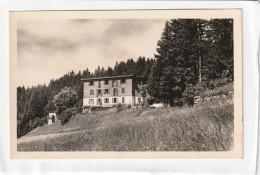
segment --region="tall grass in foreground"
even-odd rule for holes
[[[115,123],[108,126],[85,130],[49,139],[20,143],[18,146],[18,151],[227,151],[233,148],[233,136],[234,124],[233,126],[234,114],[233,103],[228,103],[226,99],[220,99],[212,102],[206,102],[200,105],[195,108],[191,107],[173,108],[167,110],[163,109],[153,109],[141,110],[135,109],[137,112],[135,117],[139,120],[133,120],[129,119],[128,122]],[[125,115],[126,111],[118,112],[117,115]]]

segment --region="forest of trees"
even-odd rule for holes
[[[65,87],[70,87],[77,93],[78,99],[75,106],[79,111],[82,106],[83,91],[82,78],[86,78],[121,75],[127,75],[131,74],[148,77],[148,83],[147,90],[152,99],[168,101],[173,106],[177,98],[181,99],[184,91],[188,87],[218,79],[225,77],[233,81],[233,19],[214,19],[210,20],[194,19],[175,19],[166,22],[161,38],[158,42],[157,53],[154,58],[148,59],[140,56],[137,60],[129,59],[125,62],[116,63],[113,69],[111,66],[106,69],[98,67],[93,73],[87,69],[81,72],[75,73],[73,71],[56,80],[52,79],[48,85],[40,85],[26,88],[24,87],[17,87],[17,136],[21,137],[33,129],[46,123],[46,117],[49,112],[55,111],[55,106],[53,103],[53,97],[58,94],[61,89]]]
[[[155,55],[156,61],[152,69],[148,84],[148,92],[153,98],[169,102],[172,106],[178,99],[181,100],[183,92],[185,91],[187,87],[196,85],[197,84],[208,83],[213,80],[224,78],[226,78],[233,82],[233,19],[214,19],[210,20],[194,19],[174,19],[174,20],[167,21],[163,32],[161,38],[158,42],[157,54]]]

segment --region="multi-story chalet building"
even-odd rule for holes
[[[114,105],[119,103],[126,104],[133,106],[143,101],[143,97],[142,97],[140,89],[142,85],[144,85],[146,82],[145,78],[143,77],[131,75],[126,75],[124,76],[103,77],[95,78],[82,79],[84,85],[83,107],[87,108],[88,107],[110,107]]]

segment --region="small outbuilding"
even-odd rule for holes
[[[48,125],[49,125],[57,121],[57,118],[56,113],[49,113],[49,115],[47,117],[47,121]]]

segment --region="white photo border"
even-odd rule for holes
[[[120,1],[98,1],[94,2],[90,1],[54,1],[50,2],[46,1],[37,2],[29,1],[15,1],[3,2],[0,7],[0,36],[3,40],[0,44],[0,69],[3,75],[0,80],[1,93],[0,104],[1,113],[0,130],[1,134],[0,141],[0,164],[2,172],[26,172],[30,173],[35,172],[41,173],[52,172],[63,172],[106,171],[120,171],[159,172],[200,173],[254,173],[256,166],[258,118],[258,93],[259,85],[258,66],[257,57],[259,34],[259,28],[256,27],[257,12],[257,2],[221,1],[216,2],[212,1],[206,2],[182,1],[184,2],[160,1],[130,1],[126,2]],[[160,160],[25,160],[10,160],[9,119],[9,85],[9,55],[8,50],[9,36],[8,31],[9,23],[8,16],[10,11],[53,10],[99,10],[132,9],[203,9],[208,9],[229,8],[227,9],[240,8],[243,12],[243,91],[243,160],[211,160],[207,159],[199,160],[182,159]]]

